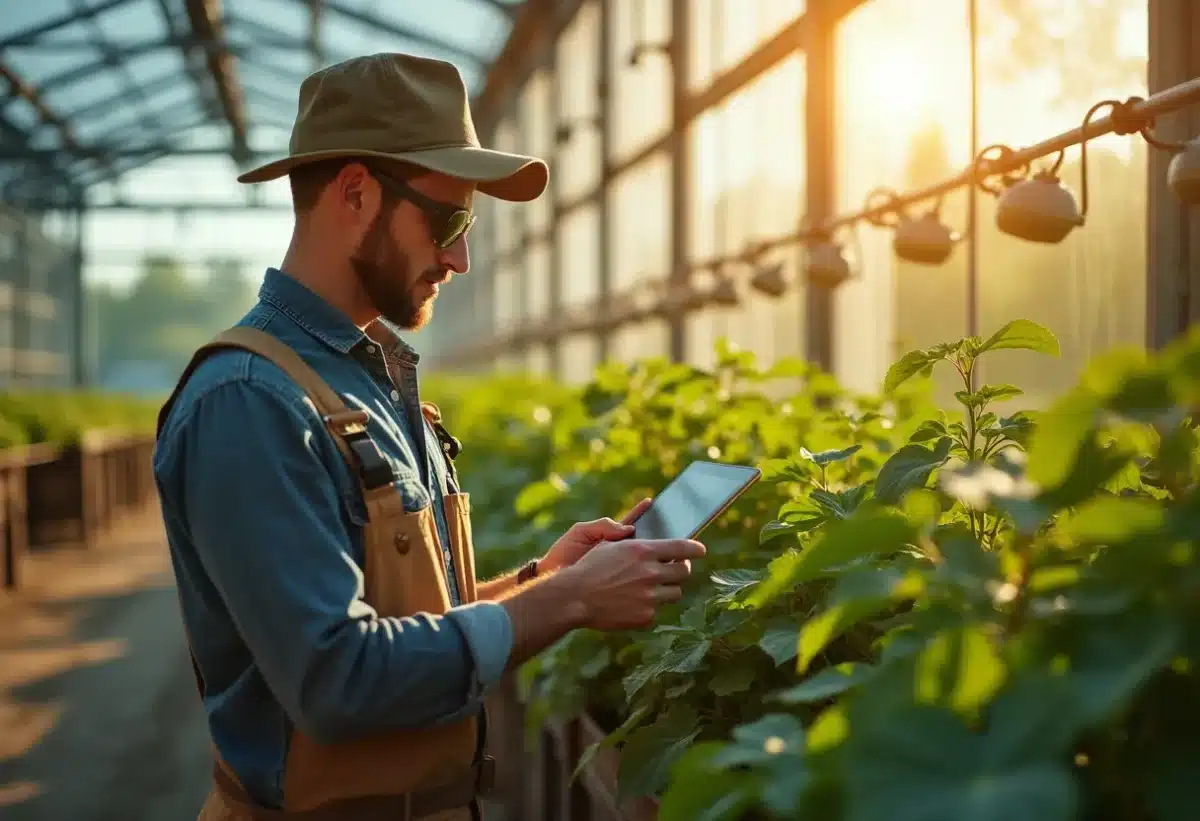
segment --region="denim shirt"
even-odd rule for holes
[[[351,407],[368,411],[370,434],[393,467],[395,485],[408,512],[432,506],[443,545],[454,606],[447,614],[383,619],[363,599],[365,505],[357,482],[311,402],[277,366],[242,350],[218,351],[199,366],[184,386],[163,427],[154,455],[154,468],[184,622],[205,692],[204,704],[215,745],[254,799],[270,807],[282,807],[284,766],[290,732],[297,727],[321,743],[390,730],[430,726],[478,714],[485,695],[501,677],[512,646],[512,629],[505,609],[493,601],[459,605],[441,497],[455,490],[436,438],[420,413],[415,352],[402,342],[384,351],[345,316],[295,279],[268,268],[256,304],[239,323],[267,331],[294,348]]]

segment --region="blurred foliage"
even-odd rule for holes
[[[0,392],[0,448],[26,444],[51,443],[61,445],[78,444],[85,433],[153,435],[160,402],[114,394],[75,391]]]
[[[195,350],[221,330],[235,323],[256,300],[256,287],[246,275],[239,260],[215,258],[208,262],[204,278],[187,277],[182,261],[169,256],[153,255],[145,258],[139,276],[128,291],[118,291],[110,286],[93,285],[89,296],[94,307],[99,339],[98,361],[99,375],[102,382],[120,366],[129,363],[153,363],[161,365],[170,376],[180,373]],[[169,391],[170,383],[158,386]]]
[[[771,818],[871,821],[985,821],[992,819],[1163,821],[1194,816],[1200,767],[1200,556],[1200,441],[1191,410],[1200,398],[1200,330],[1161,353],[1117,349],[1095,360],[1075,386],[1041,412],[997,412],[1021,397],[1019,385],[977,383],[978,365],[996,352],[1059,355],[1059,341],[1040,324],[1018,319],[992,334],[910,350],[889,369],[882,397],[855,396],[801,361],[760,369],[751,354],[722,346],[712,371],[656,360],[604,367],[580,389],[477,377],[438,388],[451,428],[464,439],[464,483],[476,498],[481,565],[498,569],[539,554],[575,520],[619,513],[698,457],[761,466],[765,478],[702,536],[709,549],[680,603],[663,610],[652,629],[622,633],[574,632],[523,667],[531,724],[588,711],[611,733],[601,744],[620,751],[619,791],[625,795],[659,794],[663,821]],[[930,374],[943,369],[960,380],[954,407],[939,409],[929,400]],[[767,386],[779,381],[793,387],[785,398]]]

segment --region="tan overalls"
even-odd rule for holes
[[[214,784],[198,821],[406,821],[419,818],[431,821],[467,821],[472,800],[491,786],[493,760],[477,756],[477,719],[421,730],[391,732],[347,742],[320,745],[298,730],[292,730],[285,763],[283,811],[254,807],[239,781],[215,750]],[[390,467],[367,436],[365,412],[353,410],[291,348],[266,332],[238,326],[223,332],[196,352],[159,416],[159,430],[183,384],[204,356],[223,348],[241,348],[260,355],[279,366],[311,399],[359,481],[369,517],[364,532],[365,566],[365,600],[383,617],[404,617],[420,612],[442,614],[450,608],[443,555],[431,507],[408,514],[390,480]],[[463,603],[477,599],[468,493],[446,494],[444,504],[458,586]],[[372,469],[378,477],[380,464],[366,464],[374,457],[389,469],[381,486],[370,487],[364,479]],[[203,698],[203,683],[197,667],[196,678]],[[435,406],[424,407],[428,419]]]

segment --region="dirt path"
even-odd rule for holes
[[[158,520],[150,516],[127,525],[92,551],[67,548],[30,556],[22,589],[14,594],[0,593],[0,816],[7,821],[166,821],[194,819],[208,782],[208,739],[183,640],[167,554]]]

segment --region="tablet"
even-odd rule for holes
[[[634,539],[683,539],[694,538],[755,482],[761,477],[759,468],[696,460],[690,464],[655,497],[650,505],[635,522]]]

